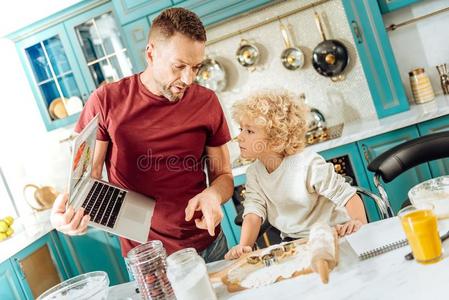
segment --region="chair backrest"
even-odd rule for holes
[[[382,178],[385,183],[388,183],[407,170],[423,163],[442,158],[449,157],[449,131],[445,131],[428,135],[411,140],[394,147],[383,153],[373,160],[368,166],[368,170],[377,174]]]

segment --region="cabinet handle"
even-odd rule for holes
[[[352,28],[358,44],[362,44],[363,41],[361,32],[359,27],[356,21],[353,20],[351,23],[351,26]]]
[[[369,152],[368,147],[364,144],[362,144],[362,148],[365,160],[366,160],[367,164],[371,163],[370,162]]]
[[[20,260],[17,258],[13,259],[15,260],[19,268],[21,279],[26,279],[25,272],[24,274],[23,266],[21,260]]]

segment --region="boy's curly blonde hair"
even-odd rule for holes
[[[271,150],[284,156],[291,155],[300,151],[305,147],[305,134],[307,127],[306,115],[309,110],[302,100],[298,97],[286,91],[260,91],[244,100],[238,101],[233,105],[233,119],[239,123],[245,118],[254,121],[256,125],[264,127],[268,141],[268,145]]]

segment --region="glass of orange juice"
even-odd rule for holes
[[[423,264],[430,264],[439,261],[442,256],[442,248],[437,223],[437,216],[432,212],[433,206],[432,204],[421,204],[418,206],[410,205],[400,210],[398,214],[413,254],[416,261]]]

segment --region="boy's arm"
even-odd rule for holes
[[[229,250],[225,255],[225,259],[235,259],[239,258],[243,254],[252,251],[252,248],[257,239],[258,234],[260,230],[262,219],[261,217],[253,213],[248,213],[244,218],[242,226],[242,230],[241,234],[240,243]]]
[[[356,194],[354,194],[347,202],[345,206],[346,209],[351,219],[354,219],[359,221],[363,224],[367,223],[366,215],[363,203],[361,198]]]
[[[254,213],[250,213],[245,216],[243,221],[241,234],[240,243],[238,243],[242,246],[248,246],[252,247],[256,241],[259,233],[262,222],[262,218]]]

